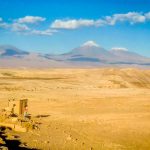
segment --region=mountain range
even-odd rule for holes
[[[4,45],[0,46],[0,67],[3,68],[51,68],[55,67],[59,68],[64,67],[105,67],[109,66],[130,67],[132,66],[137,67],[141,67],[150,68],[150,58],[142,56],[136,53],[126,50],[128,49],[120,48],[114,48],[111,50],[107,50],[99,45],[92,41],[87,41],[87,42],[80,46],[74,49],[67,53],[56,55],[52,54],[48,54],[32,53],[25,51],[19,49],[13,46],[9,45]]]

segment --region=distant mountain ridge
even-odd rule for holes
[[[0,46],[0,67],[8,67],[6,68],[13,67],[21,67],[29,68],[27,67],[39,68],[60,67],[93,67],[114,66],[133,66],[146,67],[150,67],[150,58],[145,57],[133,52],[127,51],[126,49],[122,49],[114,48],[113,49],[109,51],[92,41],[89,41],[67,53],[62,54],[58,55],[48,54],[44,54],[32,53],[21,50],[13,46],[8,45]]]
[[[29,53],[30,52],[23,51],[13,46],[9,45],[3,45],[5,46],[0,46],[0,56],[17,56],[18,55],[19,56],[24,55],[28,55]]]

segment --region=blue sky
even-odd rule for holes
[[[121,48],[126,48],[131,51],[133,51],[146,56],[150,56],[150,41],[149,43],[150,35],[150,0],[75,0],[15,0],[0,0],[0,45],[8,44],[13,45],[23,50],[46,53],[62,53],[67,52],[76,47],[87,41],[92,40],[96,42],[103,47],[107,49],[110,49],[114,47]]]

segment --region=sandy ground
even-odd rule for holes
[[[27,146],[31,148],[36,148],[46,150],[50,149],[51,150],[146,150],[150,149],[150,70],[141,70],[129,68],[123,69],[106,68],[104,69],[60,69],[38,70],[20,70],[0,69],[0,108],[6,107],[8,99],[13,98],[17,99],[24,98],[29,98],[29,111],[36,120],[40,122],[40,130],[32,131],[25,133],[14,133],[19,136],[22,142],[27,143]],[[37,119],[36,116],[42,116]]]

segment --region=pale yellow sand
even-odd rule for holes
[[[37,121],[41,122],[40,130],[27,133],[18,133],[21,137],[22,141],[27,143],[28,146],[47,150],[47,149],[56,150],[112,150],[146,150],[150,149],[150,70],[141,70],[129,68],[127,69],[118,69],[109,68],[105,69],[60,69],[38,70],[18,70],[0,69],[0,108],[7,106],[7,100],[10,98],[17,98],[15,99],[25,98],[29,98],[29,110],[33,117],[37,115],[44,115],[40,118],[37,118]]]

